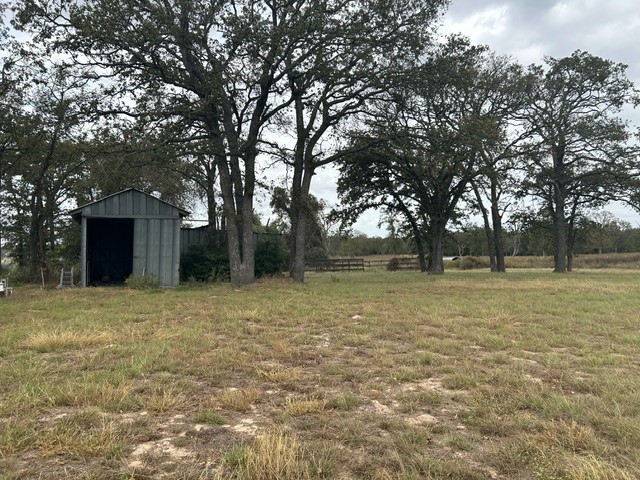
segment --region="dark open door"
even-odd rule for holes
[[[88,219],[87,228],[88,283],[93,285],[100,284],[107,284],[122,283],[133,272],[133,241],[134,219]]]

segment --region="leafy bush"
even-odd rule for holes
[[[205,282],[226,281],[230,279],[230,264],[227,249],[222,250],[206,245],[195,245],[190,247],[189,252],[181,258],[181,281],[188,281]],[[288,253],[280,238],[265,237],[267,238],[259,238],[255,253],[255,273],[256,277],[279,274],[287,268],[289,260]]]
[[[280,238],[272,238],[269,237],[259,240],[255,254],[255,273],[256,277],[280,274],[288,267],[289,259],[289,255]]]
[[[190,248],[188,253],[181,258],[181,279],[184,281],[192,279],[199,282],[218,281],[225,281],[229,279],[230,275],[229,257],[227,251],[215,251],[212,247],[203,245],[195,245]]]
[[[28,283],[33,280],[29,277],[28,267],[10,266],[12,267],[5,267],[0,270],[1,278],[7,278],[9,285],[13,287],[17,286],[21,286]]]

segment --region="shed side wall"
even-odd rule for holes
[[[139,275],[152,275],[156,277],[162,286],[176,286],[180,283],[178,271],[180,258],[180,219],[151,219],[137,218],[134,221],[134,246],[133,273]]]

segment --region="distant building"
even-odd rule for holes
[[[158,280],[161,286],[177,286],[179,282],[181,227],[181,219],[189,215],[189,212],[136,189],[131,188],[111,195],[72,210],[69,214],[81,224],[81,273],[80,278],[81,286],[120,283],[131,275],[152,275]]]

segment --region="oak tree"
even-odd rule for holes
[[[638,93],[626,75],[626,66],[577,50],[571,56],[558,59],[547,57],[546,68],[539,67],[534,71],[538,79],[529,99],[526,119],[533,134],[531,142],[533,148],[528,156],[527,179],[526,184],[532,194],[542,199],[553,221],[554,259],[554,272],[566,272],[572,268],[574,225],[583,208],[600,206],[608,201],[629,198],[638,173],[637,151],[632,142],[633,136],[628,124],[619,117],[624,105],[636,105],[639,100]]]

